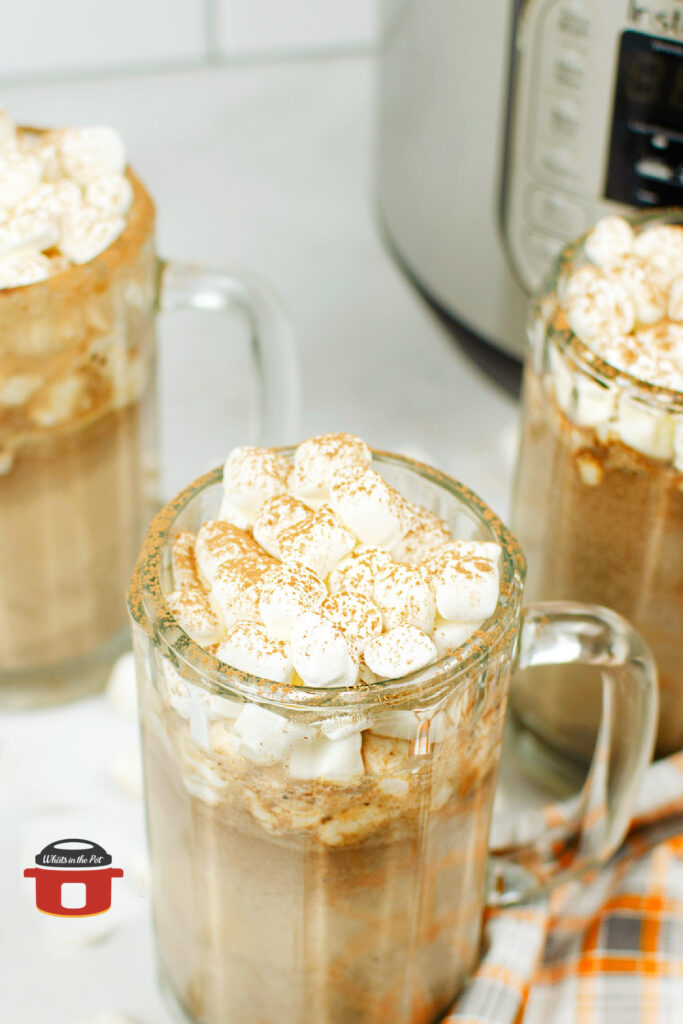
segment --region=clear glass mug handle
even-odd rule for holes
[[[603,697],[602,716],[592,762],[580,795],[548,812],[539,812],[537,826],[532,840],[492,850],[488,903],[492,906],[510,905],[538,895],[568,881],[603,863],[619,846],[627,830],[639,784],[654,750],[658,705],[657,673],[653,657],[643,638],[621,616],[604,607],[565,602],[548,602],[531,605],[523,610],[515,667],[519,670],[536,666],[580,663],[601,668]]]
[[[237,312],[245,318],[249,327],[252,354],[257,378],[259,415],[258,443],[265,446],[280,445],[294,441],[298,438],[299,380],[294,332],[288,313],[268,286],[256,276],[241,270],[218,269],[199,265],[159,261],[158,309],[163,312],[181,309],[195,309],[216,312]]]

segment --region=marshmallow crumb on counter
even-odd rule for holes
[[[133,652],[129,651],[119,657],[111,670],[107,684],[106,693],[107,701],[113,710],[129,718],[136,718],[138,711],[137,691],[135,671],[135,661]]]

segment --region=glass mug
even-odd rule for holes
[[[125,593],[146,526],[158,507],[155,366],[155,315],[158,310],[186,308],[241,312],[248,320],[261,389],[261,437],[265,444],[294,430],[296,375],[291,327],[278,302],[258,280],[243,274],[160,261],[154,253],[154,203],[136,176],[127,171],[135,195],[124,232],[105,252],[86,264],[73,267],[45,281],[0,292],[0,707],[24,707],[76,697],[99,688],[127,639]]]
[[[651,753],[656,711],[656,677],[647,648],[626,622],[604,609],[557,604],[521,609],[525,559],[513,535],[472,492],[439,472],[397,456],[375,454],[374,467],[409,499],[435,510],[459,536],[498,542],[502,548],[501,595],[495,614],[457,653],[411,676],[347,690],[282,686],[233,670],[196,645],[174,620],[163,595],[172,590],[171,547],[174,537],[216,515],[222,494],[220,468],[195,481],[154,518],[144,543],[128,594],[138,685],[155,926],[162,987],[187,1020],[204,1024],[297,1024],[356,1021],[360,1024],[428,1024],[447,1010],[478,960],[487,890],[488,837],[512,666],[584,660],[604,667],[606,701],[619,720],[619,729],[603,729],[600,762],[609,766],[607,786],[599,795],[605,809],[587,829],[580,812],[564,840],[562,869],[553,861],[547,836],[496,863],[487,899],[498,905],[518,900],[575,875],[605,858],[622,841],[638,781]],[[281,764],[247,762],[231,745],[234,716],[252,703],[284,719],[285,737],[345,737],[361,730],[365,774],[348,784],[292,778]],[[413,739],[382,737],[380,723],[398,709],[414,711]]]
[[[547,285],[531,307],[524,377],[522,435],[511,521],[528,558],[527,594],[534,600],[559,598],[605,604],[628,618],[650,645],[657,663],[660,691],[660,711],[656,754],[661,757],[683,748],[683,393],[648,384],[606,364],[579,341],[568,326],[556,296],[566,274],[588,262],[583,249],[585,235],[565,248]],[[511,701],[515,717],[531,738],[539,739],[538,753],[549,749],[572,761],[585,763],[590,759],[600,715],[600,692],[593,673],[565,668],[544,671],[542,680],[532,672],[513,682]],[[636,233],[653,226],[683,222],[683,211],[651,212],[627,218]]]

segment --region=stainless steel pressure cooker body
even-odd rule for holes
[[[527,292],[539,285],[561,246],[603,214],[639,207],[683,203],[683,0],[381,0],[381,39],[378,82],[377,183],[380,216],[392,247],[422,289],[434,302],[482,338],[511,353],[521,355]]]

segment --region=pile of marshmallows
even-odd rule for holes
[[[232,667],[274,682],[312,687],[345,687],[408,675],[455,651],[494,611],[498,602],[500,546],[490,543],[452,539],[446,524],[433,513],[408,501],[371,468],[371,451],[361,439],[347,434],[328,434],[305,441],[295,451],[293,463],[270,449],[239,447],[228,456],[223,477],[224,495],[218,518],[205,523],[196,535],[181,533],[173,545],[174,592],[166,598],[181,627],[197,642]]]
[[[615,215],[601,219],[587,237],[583,251],[590,262],[568,271],[558,281],[558,298],[572,332],[608,364],[645,382],[683,392],[683,225],[655,225],[636,234],[626,220]],[[598,385],[585,376],[573,374],[564,359],[552,348],[550,354],[559,405],[581,426],[599,428],[608,440],[612,436],[654,458],[672,460],[683,469],[683,420],[636,402],[617,388]]]
[[[131,185],[125,176],[126,156],[121,137],[110,127],[67,128],[40,133],[16,128],[5,113],[0,110],[0,289],[22,286],[41,281],[74,265],[88,262],[108,248],[122,234],[133,197]]]

